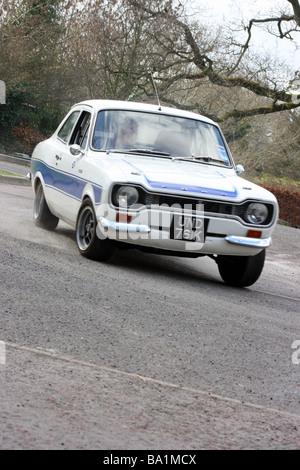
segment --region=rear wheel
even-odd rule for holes
[[[58,226],[59,219],[51,213],[47,204],[41,182],[39,182],[36,187],[34,201],[33,218],[36,225],[42,228],[49,230],[53,230]]]
[[[255,283],[259,277],[263,269],[265,258],[265,250],[262,250],[260,253],[254,256],[218,256],[217,261],[219,272],[224,282],[232,286],[239,287],[246,287],[251,285]]]
[[[92,202],[88,199],[83,202],[78,215],[76,227],[76,240],[79,251],[81,255],[90,259],[104,261],[111,257],[113,250],[113,244],[111,240],[107,239],[99,239],[97,235],[97,221]]]

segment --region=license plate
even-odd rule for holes
[[[187,241],[192,242],[204,243],[208,225],[209,220],[202,217],[198,217],[190,215],[180,214],[174,214],[172,222],[170,231],[171,239]]]

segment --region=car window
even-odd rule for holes
[[[89,127],[91,119],[91,115],[90,113],[86,111],[82,111],[82,112],[77,122],[69,142],[70,145],[74,144],[78,144],[81,148],[85,148],[86,146],[87,139]]]
[[[74,111],[68,118],[62,126],[58,133],[58,138],[62,140],[63,142],[67,143],[74,127],[76,121],[79,115],[80,111]]]

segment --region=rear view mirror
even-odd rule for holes
[[[78,144],[74,144],[70,146],[70,152],[73,156],[78,157],[82,155],[83,155],[84,152],[83,152],[81,148]]]
[[[235,168],[237,175],[241,175],[245,171],[243,165],[239,164],[237,164]]]

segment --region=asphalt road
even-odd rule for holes
[[[48,232],[34,226],[32,219],[33,194],[30,187],[1,184],[0,189],[1,298],[0,339],[1,430],[0,449],[300,449],[300,347],[295,348],[296,341],[300,341],[300,266],[300,230],[278,225],[261,277],[254,286],[246,289],[235,289],[222,284],[214,261],[204,258],[191,260],[142,254],[133,249],[127,252],[117,251],[110,263],[97,263],[82,258],[78,253],[73,230],[61,222],[55,232]]]

